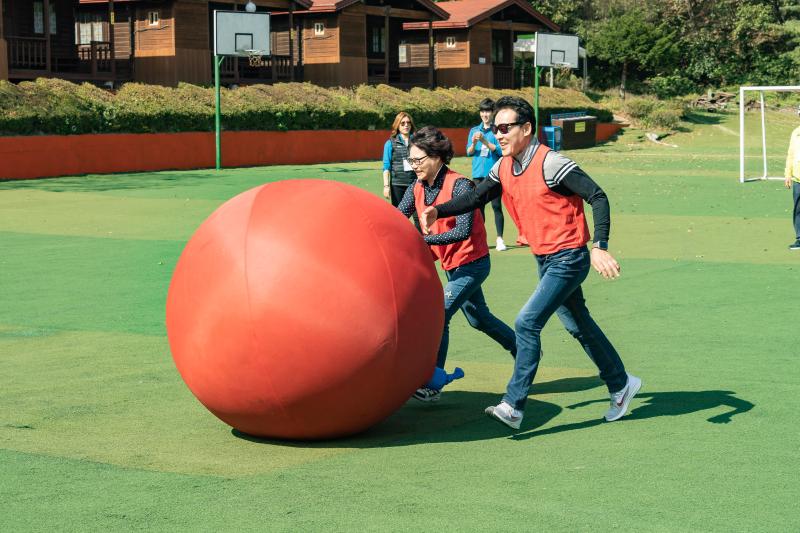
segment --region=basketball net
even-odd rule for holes
[[[246,50],[249,62],[250,67],[264,67],[265,63],[263,55],[263,51],[259,50]]]

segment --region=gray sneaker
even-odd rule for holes
[[[789,250],[800,250],[800,239],[797,239],[794,243],[789,246]]]
[[[485,413],[491,417],[514,429],[519,429],[523,416],[522,411],[515,409],[509,404],[504,401],[496,406],[490,406],[485,409]]]
[[[610,406],[605,415],[605,420],[610,422],[617,420],[622,417],[627,413],[628,407],[630,402],[640,389],[642,385],[642,380],[635,376],[628,374],[628,379],[624,388],[617,392],[611,394]]]

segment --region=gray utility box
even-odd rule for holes
[[[555,116],[551,117],[551,124],[562,128],[562,139],[561,148],[566,150],[577,148],[583,148],[595,146],[596,142],[596,133],[597,117],[585,115],[577,117],[576,116],[559,118]]]

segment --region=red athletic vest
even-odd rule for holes
[[[564,196],[551,191],[545,182],[543,167],[545,157],[550,150],[546,145],[540,145],[527,169],[518,177],[513,174],[513,159],[507,156],[502,159],[499,170],[499,177],[503,188],[502,200],[519,230],[528,240],[532,253],[539,255],[551,254],[564,249],[575,248],[585,245],[590,240],[589,232],[585,217],[582,198],[576,195]]]
[[[447,245],[434,245],[430,246],[432,253],[436,259],[440,260],[443,268],[448,271],[486,256],[489,252],[483,218],[480,211],[475,209],[471,235],[462,241]],[[465,177],[449,169],[445,175],[442,188],[432,206],[442,204],[452,199],[455,181]],[[448,217],[434,222],[430,229],[430,234],[439,234],[444,233],[454,228],[456,224],[456,217]],[[414,186],[414,192],[416,211],[421,214],[428,206],[424,203],[425,196],[422,182],[417,181]]]

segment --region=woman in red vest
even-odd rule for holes
[[[624,416],[632,399],[641,387],[641,379],[627,373],[618,353],[591,316],[586,306],[581,286],[591,266],[607,279],[619,277],[619,265],[608,251],[610,220],[608,199],[602,189],[571,160],[539,143],[534,134],[533,111],[529,103],[519,97],[503,97],[497,101],[493,130],[503,153],[485,181],[476,189],[449,202],[429,206],[419,215],[423,230],[449,217],[470,211],[500,195],[521,232],[526,236],[536,259],[540,278],[536,290],[520,311],[515,323],[518,350],[513,374],[500,405],[487,407],[486,413],[512,428],[519,429],[529,388],[535,376],[541,356],[540,332],[551,316],[556,313],[565,327],[578,341],[595,364],[610,393],[610,406],[605,415],[606,421],[614,421]],[[590,251],[586,245],[591,240],[584,213],[584,201],[592,206],[594,221],[594,241]]]
[[[471,326],[485,333],[500,344],[514,356],[516,352],[516,340],[514,331],[490,312],[480,286],[490,273],[490,262],[484,223],[478,208],[469,212],[434,223],[425,237],[426,243],[430,245],[433,256],[440,261],[448,281],[444,290],[445,310],[445,323],[437,359],[437,367],[444,369],[449,339],[449,322],[458,309],[462,310]],[[446,167],[453,155],[452,142],[436,128],[428,126],[418,130],[410,142],[408,162],[414,170],[418,181],[408,189],[397,208],[407,217],[414,213],[421,213],[429,206],[441,204],[472,190],[475,184],[470,180]],[[422,387],[413,396],[420,401],[438,401],[441,391]]]

